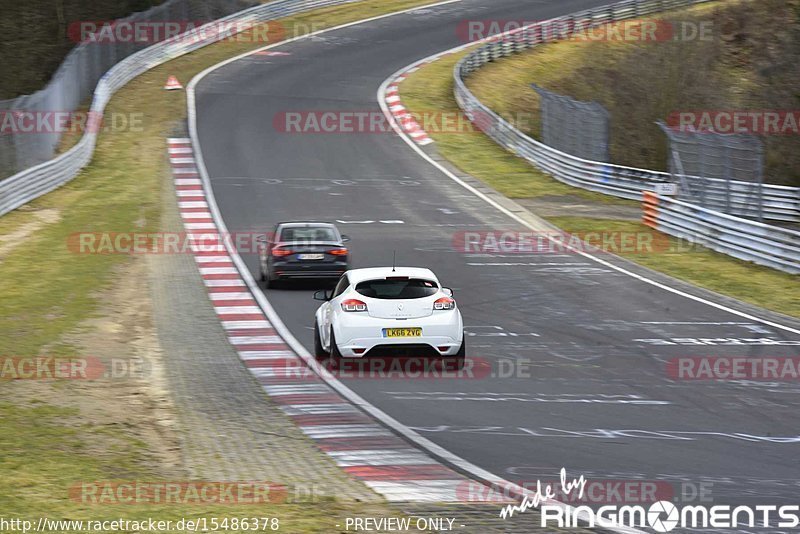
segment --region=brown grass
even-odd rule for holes
[[[800,53],[800,0],[761,0],[756,2],[716,2],[686,10],[671,12],[657,19],[673,22],[674,27],[698,28],[705,23],[710,30],[711,39],[677,40],[650,42],[591,42],[569,41],[540,47],[512,58],[490,64],[469,77],[468,84],[477,96],[494,110],[505,114],[534,113],[534,119],[526,130],[535,136],[539,134],[538,97],[529,87],[534,82],[550,90],[585,101],[597,101],[604,105],[612,117],[611,140],[612,162],[624,165],[665,170],[667,160],[666,137],[654,123],[658,120],[666,120],[672,112],[683,110],[800,110],[800,71],[796,63]],[[773,184],[800,185],[800,135],[764,136],[766,155],[765,179]]]

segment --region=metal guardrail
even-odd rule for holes
[[[159,65],[227,37],[231,34],[214,32],[212,27],[221,22],[237,22],[241,28],[322,7],[350,3],[358,0],[277,0],[246,9],[204,25],[201,30],[193,33],[190,39],[175,38],[156,44],[132,54],[115,65],[101,76],[94,90],[90,113],[100,117],[113,94],[134,78]],[[97,132],[87,131],[71,149],[57,157],[18,173],[0,182],[0,216],[5,214],[72,180],[91,160],[97,140]],[[203,32],[206,27],[209,31]]]
[[[655,191],[656,184],[673,181],[668,173],[586,160],[554,149],[526,135],[478,100],[466,86],[463,80],[470,74],[487,63],[531,48],[540,44],[555,41],[569,33],[571,29],[614,22],[671,9],[703,3],[711,0],[626,0],[621,2],[572,14],[511,31],[481,46],[460,60],[454,70],[455,98],[459,106],[471,120],[480,119],[476,124],[493,140],[566,184],[626,199],[640,200],[642,190]],[[800,222],[800,188],[765,184],[763,189],[764,201],[764,218],[781,221]],[[706,198],[711,203],[718,202],[721,207],[727,202],[741,211],[747,205],[752,183],[733,181],[729,199],[726,194],[726,182],[722,180],[708,180],[709,188]]]
[[[793,274],[800,274],[800,232],[794,231],[728,215],[720,212],[645,191],[643,195],[643,220],[645,224],[664,233],[675,236],[737,258],[784,271]]]
[[[5,178],[49,160],[57,155],[59,144],[66,129],[63,124],[45,126],[50,120],[39,121],[57,114],[74,112],[91,99],[96,86],[102,75],[117,63],[157,41],[167,39],[174,33],[173,26],[194,27],[257,5],[258,0],[166,0],[145,11],[137,12],[123,18],[105,22],[77,21],[69,25],[67,32],[70,40],[78,42],[65,57],[46,85],[33,93],[0,102],[0,114],[15,119],[4,123],[6,127],[0,137],[0,177]],[[80,122],[81,117],[70,117],[70,123]],[[151,28],[152,32],[139,32],[145,28]]]

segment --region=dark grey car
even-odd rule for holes
[[[273,288],[281,281],[289,279],[338,279],[349,267],[350,252],[344,244],[350,240],[345,236],[341,235],[336,226],[330,223],[309,221],[307,222],[285,222],[277,224],[273,233],[268,238],[265,246],[260,254],[260,268],[261,280],[266,282],[267,288]]]

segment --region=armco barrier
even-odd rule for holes
[[[786,229],[735,217],[646,191],[645,190],[643,194],[643,220],[645,224],[660,231],[707,247],[734,257],[794,274],[800,273],[800,233]]]
[[[520,52],[540,44],[556,40],[576,27],[624,20],[670,9],[703,3],[710,0],[626,0],[621,2],[568,15],[512,31],[477,48],[459,61],[454,69],[455,99],[466,115],[494,141],[540,168],[559,180],[570,185],[619,197],[634,200],[640,199],[642,190],[654,191],[656,183],[672,181],[668,173],[585,160],[556,150],[524,134],[478,100],[466,86],[463,79],[488,62]],[[800,222],[800,188],[764,184],[764,219]],[[732,182],[730,197],[731,207],[742,211],[750,200],[748,193],[752,184],[744,182]],[[706,196],[711,205],[725,206],[725,181],[710,180],[711,192]]]
[[[15,117],[12,128],[6,121],[0,140],[0,177],[6,178],[55,157],[64,132],[63,122],[56,126],[48,121],[38,122],[43,118],[74,112],[90,99],[102,75],[117,63],[155,42],[165,40],[180,27],[186,29],[227,16],[258,4],[258,0],[166,0],[145,11],[138,12],[112,22],[74,21],[68,25],[66,32],[69,39],[78,43],[65,57],[46,85],[33,93],[0,102],[0,115]]]
[[[322,7],[350,3],[358,0],[277,0],[241,11],[208,24],[202,28],[209,28],[208,32],[198,31],[191,40],[176,38],[149,47],[132,54],[115,65],[100,78],[94,90],[90,111],[97,116],[101,115],[108,101],[114,93],[134,78],[154,67],[173,59],[206,46],[230,35],[213,33],[214,26],[220,22],[237,22],[242,27],[284,17]],[[92,158],[97,136],[97,132],[87,131],[76,145],[57,157],[18,173],[0,182],[0,216],[9,212],[73,179]]]

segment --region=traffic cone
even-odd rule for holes
[[[184,89],[182,85],[175,76],[169,76],[169,77],[164,88],[166,90],[177,90]]]

